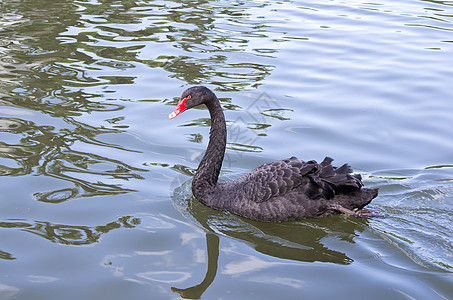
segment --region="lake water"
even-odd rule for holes
[[[226,299],[453,299],[453,2],[428,0],[326,1],[23,1],[5,0],[0,3],[0,255],[0,299],[178,299],[184,298]],[[169,122],[168,117],[184,88],[202,83],[215,91],[224,108],[229,132],[227,149],[221,180],[236,178],[261,164],[295,155],[305,160],[333,157],[337,166],[346,162],[363,175],[365,186],[381,188],[371,207],[388,216],[384,219],[360,219],[342,216],[278,224],[253,222],[205,207],[191,198],[190,181],[209,139],[209,117],[206,109],[194,109]]]

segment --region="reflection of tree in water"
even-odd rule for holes
[[[13,160],[17,163],[17,167],[0,166],[0,174],[4,176],[13,176],[35,174],[49,176],[72,184],[74,186],[46,192],[39,192],[34,194],[39,201],[58,203],[71,198],[101,195],[109,195],[132,191],[122,187],[118,184],[109,184],[104,182],[109,178],[127,180],[133,178],[143,178],[137,173],[145,171],[128,165],[120,161],[112,159],[106,156],[71,149],[71,145],[76,141],[80,141],[101,147],[120,148],[117,146],[104,143],[96,139],[96,135],[113,130],[95,128],[82,123],[72,122],[75,126],[72,130],[62,129],[58,132],[51,126],[39,126],[32,122],[14,118],[0,118],[0,132],[7,132],[22,136],[18,143],[10,143],[0,142],[0,157]],[[101,180],[95,181],[78,178],[78,174],[90,174],[92,178],[98,178]]]
[[[0,259],[8,260],[12,260],[16,259],[13,255],[7,252],[5,252],[1,250],[0,251]]]
[[[267,37],[261,20],[249,20],[246,16],[247,10],[267,4],[248,2],[212,6],[209,1],[169,1],[165,3],[149,3],[130,1],[103,1],[99,4],[78,2],[76,7],[72,1],[51,2],[38,0],[33,2],[23,1],[1,3],[5,22],[0,31],[0,68],[3,83],[0,87],[0,103],[15,109],[35,111],[51,117],[38,120],[25,116],[2,118],[0,124],[1,132],[16,135],[16,140],[0,141],[0,157],[14,161],[18,166],[0,163],[0,175],[11,176],[34,174],[50,176],[72,185],[53,190],[34,193],[39,200],[56,203],[77,197],[122,193],[130,191],[118,182],[106,184],[111,179],[126,180],[130,178],[141,178],[140,173],[146,171],[107,157],[102,150],[96,153],[75,151],[74,143],[99,146],[104,149],[114,148],[128,151],[116,145],[101,142],[101,134],[122,133],[119,127],[92,126],[76,120],[79,115],[119,111],[123,109],[122,105],[107,99],[103,93],[88,94],[83,88],[98,85],[108,85],[113,91],[116,84],[134,84],[135,74],[131,71],[137,62],[153,68],[161,68],[170,73],[170,77],[178,78],[190,84],[209,82],[225,90],[237,90],[249,86],[256,86],[274,68],[249,50],[252,39]],[[120,76],[87,75],[98,69],[110,68],[123,71]],[[245,61],[231,61],[225,53],[239,51],[246,55]],[[150,45],[162,45],[162,51],[145,51]],[[83,174],[94,175],[95,180],[87,180]],[[139,24],[132,27],[121,24]]]
[[[2,105],[11,107],[10,113],[19,117],[0,117],[0,159],[4,159],[6,163],[0,163],[0,176],[43,175],[60,180],[71,185],[53,190],[34,193],[35,197],[41,201],[57,203],[72,198],[123,193],[132,191],[122,187],[120,182],[133,178],[143,178],[139,173],[147,171],[108,157],[109,149],[128,151],[120,146],[103,142],[99,137],[103,134],[122,133],[120,129],[89,125],[76,120],[79,115],[119,111],[124,106],[103,100],[103,95],[86,93],[76,85],[89,85],[107,81],[88,77],[84,70],[60,63],[68,59],[89,64],[96,61],[77,51],[78,44],[60,44],[58,36],[70,26],[75,26],[80,16],[76,13],[71,1],[63,1],[58,3],[43,1],[34,1],[32,6],[26,0],[15,3],[6,3],[2,8],[15,22],[7,22],[0,34],[5,35],[9,38],[9,43],[2,43],[5,49],[0,53],[3,57],[0,62],[3,77],[9,79],[0,89],[0,100]],[[81,150],[80,143],[87,145],[91,151],[95,146],[99,151],[92,153]],[[27,111],[36,111],[49,117],[39,117]],[[11,161],[15,162],[16,166],[11,166]]]
[[[272,39],[267,36],[266,27],[261,20],[251,20],[247,18],[247,10],[267,5],[245,1],[240,4],[211,5],[209,1],[176,1],[139,3],[132,1],[123,1],[112,6],[113,1],[104,1],[100,3],[78,3],[83,10],[83,18],[77,26],[81,28],[75,37],[84,43],[77,43],[78,48],[74,50],[75,55],[97,57],[103,58],[92,63],[119,69],[134,68],[133,62],[143,63],[153,68],[162,68],[170,73],[170,77],[178,78],[189,84],[211,83],[225,90],[237,90],[251,86],[256,87],[272,70],[273,66],[263,62],[263,57],[268,56],[277,50],[265,49],[266,55],[260,54],[259,49],[249,49],[253,38],[268,38],[270,47]],[[227,52],[240,52],[246,55],[245,62],[229,61]],[[156,44],[161,51],[146,51],[146,47]],[[147,25],[126,27],[120,24],[142,24]],[[104,43],[96,43],[101,41],[115,42],[114,47]],[[120,47],[122,40],[126,43],[134,42],[133,46],[127,45]],[[67,38],[75,38],[72,34]],[[68,43],[70,48],[73,43]],[[64,32],[61,36],[66,36]]]
[[[129,216],[124,216],[113,222],[103,225],[93,227],[58,224],[47,222],[38,221],[30,223],[24,220],[4,221],[0,222],[0,228],[10,228],[19,229],[26,232],[32,233],[45,238],[52,242],[67,245],[86,245],[98,242],[101,236],[115,229],[122,228],[133,228],[140,224],[140,220],[141,219]],[[0,259],[1,257],[1,251],[0,253]]]
[[[262,20],[252,20],[248,18],[248,10],[266,6],[267,4],[244,1],[240,3],[220,5],[211,5],[209,1],[169,1],[165,3],[126,1],[103,1],[99,3],[77,3],[78,7],[71,6],[72,1],[62,1],[50,4],[46,1],[39,0],[30,5],[20,3],[5,5],[3,10],[15,12],[19,16],[26,16],[31,20],[25,20],[9,27],[5,32],[19,32],[14,34],[15,40],[10,48],[15,50],[13,57],[16,61],[26,63],[19,68],[29,71],[31,67],[39,69],[30,76],[24,75],[40,85],[34,86],[53,85],[60,88],[62,84],[73,86],[113,83],[126,79],[126,83],[132,83],[134,77],[121,76],[117,77],[91,78],[85,75],[83,70],[100,65],[124,70],[135,66],[131,62],[144,63],[153,68],[160,67],[171,73],[171,77],[179,78],[190,84],[209,82],[224,89],[235,90],[250,86],[257,86],[272,70],[273,66],[262,61],[277,49],[249,49],[254,38],[269,39],[268,48],[274,41],[266,30],[267,26],[262,24]],[[161,44],[174,49],[174,51],[152,51],[153,57],[146,57],[150,51],[137,51],[153,44]],[[246,55],[245,60],[232,62],[225,53],[240,52]],[[142,24],[147,24],[142,26],[124,27],[117,24]],[[7,68],[15,68],[22,64],[16,64]],[[102,40],[116,43],[100,43]],[[130,46],[132,40],[134,45]],[[123,41],[125,46],[121,47]]]

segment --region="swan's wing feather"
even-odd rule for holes
[[[309,161],[305,162],[295,157],[290,157],[292,158],[280,160],[260,166],[241,178],[243,181],[242,187],[244,188],[243,194],[252,201],[258,203],[265,202],[272,198],[276,197],[283,196],[295,189],[300,193],[305,195],[311,199],[318,199],[320,198],[329,199],[340,193],[350,190],[359,189],[362,185],[360,175],[351,175],[351,168],[346,164],[338,168],[331,166],[332,159],[327,157],[319,164],[315,161]]]
[[[293,189],[308,181],[307,174],[319,171],[317,162],[304,162],[294,157],[290,157],[292,158],[275,161],[271,163],[265,164],[253,170],[242,178],[243,182],[244,193],[251,200],[258,203],[268,201],[270,198],[284,195]]]

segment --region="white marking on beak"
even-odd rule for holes
[[[174,119],[172,118],[176,117],[176,113],[175,112],[171,112],[173,113],[170,113],[168,117],[170,118],[168,119]]]

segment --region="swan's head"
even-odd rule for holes
[[[173,112],[169,116],[169,120],[175,117],[184,111],[191,108],[209,101],[216,98],[215,94],[209,89],[203,86],[195,86],[187,89],[183,92],[181,96],[177,106]]]

